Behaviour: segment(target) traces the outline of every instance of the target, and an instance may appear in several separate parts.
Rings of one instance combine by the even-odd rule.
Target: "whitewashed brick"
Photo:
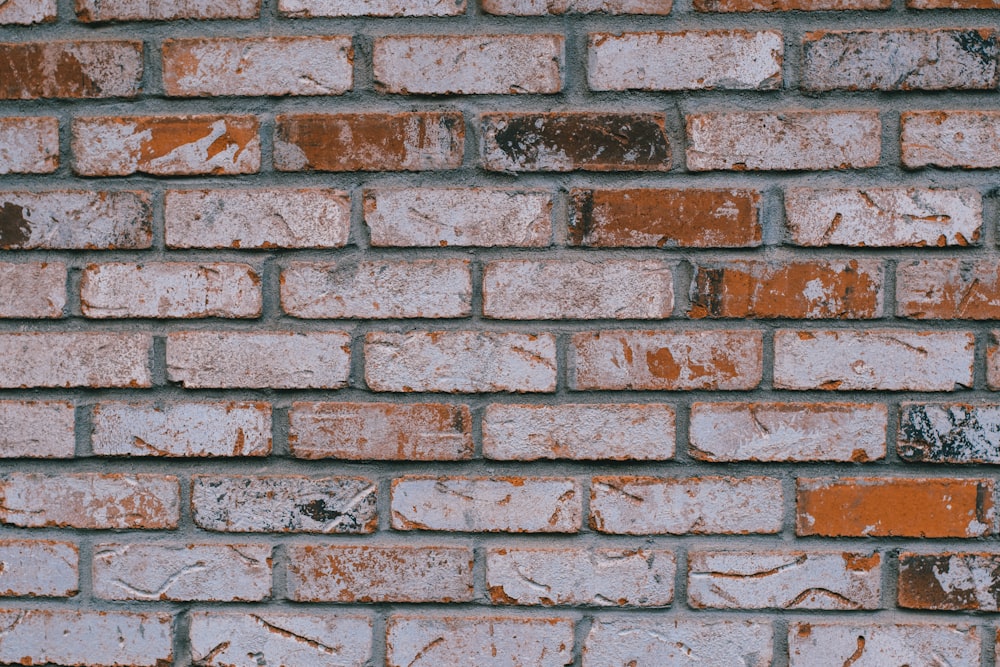
[[[935,664],[974,667],[980,665],[980,640],[978,628],[969,625],[893,624],[850,624],[805,622],[790,624],[788,634],[790,667],[817,667],[851,661],[852,667],[883,667],[890,664],[931,665]]]
[[[69,597],[77,594],[79,577],[79,552],[77,546],[71,543],[46,540],[0,540],[0,596]]]
[[[634,617],[627,620],[597,620],[593,624],[583,647],[583,667],[603,667],[625,665],[669,665],[673,667],[699,667],[703,665],[739,665],[743,667],[767,667],[772,664],[773,649],[771,624],[759,621],[671,620]]]
[[[927,166],[954,167],[967,169],[992,168],[1000,166],[1000,112],[992,111],[909,111],[901,114],[902,165],[908,168],[918,168]]]
[[[247,19],[256,18],[259,14],[260,0],[76,0],[76,9],[78,20],[85,22],[155,20],[196,19]]]
[[[59,166],[59,120],[53,117],[0,117],[0,175],[23,173],[41,174],[54,172]]]
[[[0,401],[0,459],[25,457],[30,458],[73,458],[75,450],[75,411],[72,403],[59,401]]]
[[[57,16],[57,7],[56,0],[9,0],[0,7],[0,25],[8,24],[27,25],[54,21]]]
[[[10,388],[29,387],[149,387],[151,383],[150,359],[152,347],[152,336],[140,333],[65,333],[46,332],[42,333],[0,333],[0,387]]]
[[[37,193],[21,191],[0,192],[0,249],[141,249],[150,247],[152,238],[151,221],[151,198],[147,193],[126,191],[56,191]]]
[[[0,263],[0,282],[5,292],[3,300],[0,300],[0,318],[61,318],[66,302],[66,286],[67,274],[65,265],[58,262],[32,262],[30,263]]]
[[[381,16],[393,17],[438,16],[452,16],[464,14],[466,10],[466,0],[279,0],[278,8],[282,14],[295,17]]]

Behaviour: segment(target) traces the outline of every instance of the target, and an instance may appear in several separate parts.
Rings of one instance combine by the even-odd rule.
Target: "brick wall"
[[[5,0],[0,14],[0,663],[79,665],[493,666],[995,666],[1000,585],[996,469],[1000,458],[1000,276],[996,233],[999,132],[997,0],[138,0]]]

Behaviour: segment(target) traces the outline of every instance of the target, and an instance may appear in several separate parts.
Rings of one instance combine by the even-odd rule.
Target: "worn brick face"
[[[771,664],[774,650],[770,623],[758,621],[714,620],[670,620],[640,616],[635,616],[628,619],[610,620],[599,619],[594,622],[585,640],[582,664],[586,667],[599,667],[612,664],[637,665],[698,664],[692,660],[712,664],[741,664],[747,667],[766,667]]]
[[[599,13],[615,15],[626,14],[649,15],[668,15],[672,7],[672,0],[481,0],[483,10],[491,14],[502,15],[532,16]]]
[[[0,597],[69,597],[78,594],[79,570],[79,551],[75,544],[48,540],[0,540],[0,561],[4,566],[0,571]]]
[[[930,166],[970,169],[997,168],[1000,164],[1000,151],[996,148],[1000,130],[1000,112],[988,111],[908,111],[901,114],[902,165],[913,169]]]
[[[0,431],[0,458],[73,458],[75,449],[74,433],[75,429],[75,411],[72,403],[63,401],[9,401],[0,401],[0,423],[3,427]]]
[[[925,554],[906,552],[899,555],[898,602],[901,607],[914,609],[978,611],[994,612],[1000,610],[1000,562],[997,554],[983,553],[945,553]]]
[[[916,319],[958,319],[987,320],[1000,318],[1000,268],[992,261],[966,261],[955,259],[937,260],[913,260],[899,263],[897,270],[897,314]]]
[[[62,317],[66,301],[66,290],[67,272],[65,264],[44,262],[38,263],[20,263],[16,264],[0,262],[0,284],[4,285],[6,293],[4,301],[0,303],[0,318],[19,318],[48,319]]]
[[[149,387],[151,383],[150,355],[152,346],[152,336],[140,333],[60,333],[41,332],[37,333],[0,333],[0,387],[8,388],[29,387]]]
[[[964,625],[902,624],[873,624],[869,625],[825,622],[797,622],[790,624],[788,631],[789,664],[793,667],[805,667],[811,665],[854,661],[856,665],[922,664],[929,655],[942,664],[965,665],[979,665],[980,637],[976,627]]]
[[[870,10],[888,10],[891,6],[891,0],[694,0],[693,6],[696,11],[703,12],[721,12],[728,13],[806,11]]]
[[[0,99],[9,100],[45,98],[87,98],[132,97],[139,93],[143,69],[142,43],[135,41],[105,41],[90,40],[76,42],[0,43]]]
[[[23,249],[142,249],[150,247],[152,238],[152,221],[151,198],[147,193],[135,191],[55,191],[40,193],[15,191],[0,193],[0,250]]]
[[[59,123],[58,118],[40,116],[36,117],[8,117],[0,118],[0,175],[13,174],[45,174],[54,172],[59,166]],[[5,216],[15,215],[5,208]],[[4,227],[16,223],[16,217],[14,223],[5,221]]]
[[[77,19],[83,22],[169,20],[181,19],[249,19],[258,17],[260,8],[260,0],[75,0],[75,4]]]
[[[55,20],[57,16],[57,7],[56,0],[8,0],[0,9],[0,25],[29,25],[39,23],[47,23]]]
[[[897,450],[905,461],[954,464],[973,463],[1000,463],[1000,406],[993,404],[976,405],[947,403],[934,404],[916,403],[903,403],[900,407],[900,415]]]
[[[466,12],[466,0],[279,0],[278,7],[281,14],[293,17],[335,17],[358,16],[400,17],[435,16],[439,17],[460,15]]]

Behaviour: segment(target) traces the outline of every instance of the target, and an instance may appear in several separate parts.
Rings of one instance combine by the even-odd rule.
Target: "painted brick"
[[[573,336],[569,352],[570,386],[576,390],[610,389],[671,390],[713,389],[718,390],[752,389],[760,383],[762,372],[762,339],[760,331],[622,331],[582,332]]]
[[[213,263],[156,262],[145,264],[115,263],[92,264],[83,271],[80,287],[82,312],[88,318],[200,318],[204,317],[243,318],[259,317],[262,309],[261,280],[251,267],[245,264]]]
[[[0,333],[0,387],[8,388],[43,387],[150,387],[151,383],[150,359],[152,348],[152,336],[139,333],[70,333],[41,332],[37,333]]]
[[[781,389],[953,391],[961,387],[971,387],[973,378],[974,336],[968,332],[927,332],[876,330],[858,331],[840,330],[836,331],[779,331],[775,335],[774,386]]]
[[[590,496],[590,528],[603,533],[634,535],[659,534],[723,534],[778,533],[782,526],[782,493],[780,480],[761,477],[736,478],[732,477],[675,478],[599,476],[593,478]]]
[[[283,665],[287,667],[364,667],[371,657],[372,620],[364,615],[331,614],[326,612],[313,614],[299,613],[292,614],[257,611],[250,613],[226,613],[213,610],[208,612],[191,612],[189,633],[192,661],[206,667],[223,667],[229,665],[251,665],[258,660],[269,665]]]
[[[10,473],[0,478],[0,523],[23,527],[61,527],[91,529],[175,529],[179,520],[179,486],[175,476],[143,474],[109,474],[87,473],[48,475],[33,473]]]
[[[879,609],[881,588],[880,554],[876,553],[844,552],[764,551],[694,551],[688,555],[688,599],[693,608],[752,609],[813,609],[838,610]]]
[[[564,39],[561,35],[539,34],[524,35],[510,34],[488,35],[415,35],[375,38],[372,57],[376,91],[386,93],[409,94],[493,94],[558,93],[562,88],[561,75],[564,57]]]
[[[321,189],[297,189],[167,191],[165,211],[166,243],[172,248],[331,248],[344,246],[348,240],[350,225],[350,195],[344,191]]]
[[[44,174],[54,172],[59,166],[59,119],[52,117],[0,117],[0,175],[13,174]],[[12,214],[5,209],[6,217]],[[12,223],[5,221],[4,228]]]
[[[517,667],[521,665],[531,665],[535,667],[561,667],[573,663],[573,621],[569,619],[543,618],[472,617],[392,615],[387,622],[387,667],[430,667],[436,665],[475,665],[483,667]]]
[[[278,5],[279,10],[283,15],[297,17],[383,16],[388,17],[445,16],[460,15],[466,13],[466,0],[279,0]]]
[[[367,335],[365,341],[365,376],[367,384],[373,391],[476,392],[553,392],[556,386],[556,361],[555,338],[552,334],[530,334],[469,331],[445,332],[416,332],[404,334],[374,332]]]
[[[563,172],[576,170],[595,171],[668,171],[671,165],[671,152],[663,114],[643,114],[568,112],[545,113],[501,113],[483,114],[481,118],[481,155],[483,168],[490,171],[523,172]]]
[[[572,605],[657,607],[669,605],[673,599],[673,580],[677,569],[672,551],[604,548],[600,549],[547,549],[495,548],[488,551],[486,557],[486,586],[494,604],[527,605]]]
[[[473,550],[467,547],[356,546],[310,545],[293,545],[288,547],[288,597],[295,601],[374,602],[458,602],[473,600]]]
[[[783,40],[782,33],[776,31],[717,30],[705,31],[626,33],[591,33],[588,42],[588,83],[591,90],[689,90],[693,89],[768,90],[781,88]]]
[[[886,451],[887,407],[880,404],[819,403],[694,403],[691,407],[689,429],[690,455],[696,459],[715,462],[746,461],[844,461],[863,462],[885,458]]]
[[[964,625],[900,624],[851,624],[812,622],[796,622],[789,625],[788,636],[789,666],[798,667],[846,662],[857,667],[875,667],[891,664],[930,664],[928,658],[943,664],[974,666],[980,664],[980,639],[977,627]]]
[[[1000,555],[988,553],[947,553],[923,554],[904,552],[899,555],[898,606],[906,608],[957,611],[980,611],[993,612],[1000,611]]]
[[[84,22],[129,21],[155,20],[160,21],[182,19],[250,19],[259,17],[260,0],[75,0],[77,20]]]
[[[288,442],[293,456],[306,459],[391,460],[420,461],[463,460],[473,457],[472,416],[468,406],[440,404],[346,403],[313,403],[294,402],[289,412],[289,427]]]
[[[206,332],[175,332],[168,336],[166,356],[168,380],[180,383],[186,388],[268,387],[273,388],[339,388],[347,385],[350,358],[349,335],[342,332]]]
[[[921,479],[892,477],[882,478],[800,478],[798,480],[796,530],[798,536],[815,535],[853,537],[876,536],[933,538],[946,537],[979,537],[992,534],[995,520],[993,501],[993,482],[985,479]]]
[[[42,193],[18,192],[0,192],[0,249],[142,249],[151,247],[152,235],[151,223],[152,217],[150,197],[147,193],[123,191],[110,192],[56,191]]]
[[[763,261],[743,261],[698,263],[691,286],[689,317],[734,318],[870,319],[883,316],[883,273],[881,260],[844,260],[771,262]]]
[[[692,171],[725,170],[818,170],[867,168],[877,166],[881,152],[881,125],[877,111],[813,111],[792,110],[776,112],[745,112],[731,111],[687,115],[687,168]]]
[[[503,190],[490,188],[389,188],[364,191],[364,215],[373,246],[417,247],[466,246],[494,247],[499,246],[526,247],[544,247],[550,244],[552,233],[551,221],[552,197],[548,192]]]
[[[994,0],[907,0],[906,5],[908,9],[997,9],[998,3]]]
[[[4,564],[0,571],[0,596],[63,597],[75,596],[78,592],[79,571],[79,550],[73,543],[45,540],[0,540],[0,563]]]
[[[93,591],[97,598],[110,600],[232,601],[259,601],[269,597],[271,590],[271,546],[260,544],[165,545],[159,544],[98,544],[94,546],[93,567]]]
[[[965,169],[992,168],[1000,166],[1000,149],[996,148],[1000,135],[1000,112],[986,111],[908,111],[901,114],[902,165],[913,169],[927,166],[954,167]]]
[[[570,193],[569,232],[571,245],[606,247],[755,247],[761,245],[762,231],[759,215],[761,200],[760,192],[746,190],[675,190],[653,189],[607,190],[573,189]]]
[[[785,192],[786,219],[791,243],[804,246],[826,246],[833,245],[879,247],[918,246],[961,246],[979,242],[983,219],[981,196],[974,189],[906,188],[832,189],[822,190],[791,188]]]
[[[897,448],[900,457],[907,461],[919,462],[961,464],[968,463],[1000,464],[1000,405],[987,405],[904,403],[900,407],[900,421]]]
[[[65,264],[58,262],[6,263],[0,262],[0,282],[4,287],[5,294],[4,300],[0,302],[0,318],[61,318],[66,302],[67,273]]]
[[[667,460],[674,456],[675,424],[675,410],[669,405],[612,404],[510,405],[493,403],[487,407],[483,422],[483,456],[496,460],[572,459],[577,460]]]
[[[577,532],[581,524],[581,490],[578,481],[566,478],[520,477],[430,477],[408,476],[393,480],[391,501],[392,527],[398,530],[425,530],[479,532],[510,532],[514,533]]]
[[[91,419],[92,427],[92,451],[97,456],[205,457],[210,456],[267,456],[271,451],[271,409],[268,403],[234,402],[200,403],[182,402],[162,404],[101,402],[93,407]]]
[[[230,532],[317,533],[371,533],[376,527],[376,488],[370,480],[356,477],[311,478],[302,476],[223,476],[197,475],[192,478],[191,500],[195,524],[206,530]]]
[[[974,261],[955,259],[901,261],[897,266],[896,291],[897,314],[914,319],[955,319],[988,320],[1000,318],[1000,270],[995,261],[989,260]]]
[[[840,90],[903,90],[992,89],[998,85],[996,32],[989,30],[918,30],[815,31],[806,33],[803,42],[803,89],[816,91]]]
[[[47,23],[57,20],[57,7],[56,0],[8,0],[0,9],[0,25],[28,25],[38,23]]]
[[[73,458],[75,449],[74,433],[75,429],[75,411],[72,403],[61,401],[9,401],[0,401],[0,458]]]
[[[482,10],[490,14],[503,15],[533,16],[595,13],[614,14],[665,15],[670,13],[672,6],[672,0],[481,0]]]
[[[308,318],[358,318],[375,319],[398,318],[444,318],[467,317],[471,312],[472,288],[469,260],[456,260],[373,261],[345,261],[338,263],[312,263],[298,262],[288,265],[281,273],[281,304],[284,311],[293,317]]]
[[[353,87],[353,52],[350,36],[299,36],[301,37],[168,39],[163,42],[163,82],[166,95],[183,97],[202,96],[229,96],[340,95]]]
[[[675,665],[682,667],[701,664],[724,665],[743,665],[747,667],[767,667],[772,664],[773,649],[771,624],[759,621],[657,619],[635,616],[625,620],[595,620],[584,642],[582,667],[604,667],[608,665]]]
[[[693,6],[696,11],[703,12],[763,12],[786,11],[829,11],[852,10],[887,10],[891,8],[891,0],[693,0]]]
[[[22,665],[40,665],[52,663],[69,667],[128,665],[132,667],[158,667],[172,663],[172,628],[173,618],[170,614],[103,611],[77,611],[58,609],[22,609],[0,609],[0,662]],[[40,638],[59,638],[51,641],[40,641]]]
[[[414,112],[397,114],[379,113],[277,115],[274,145],[274,166],[280,171],[411,171],[452,169],[461,166],[464,141],[464,125],[461,113],[447,112]]]
[[[0,100],[20,100],[44,98],[88,98],[133,97],[140,93],[143,71],[143,43],[136,41],[107,41],[87,40],[69,42],[65,41],[0,43]]]

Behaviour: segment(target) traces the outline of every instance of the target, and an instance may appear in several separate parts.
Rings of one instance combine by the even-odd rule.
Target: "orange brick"
[[[994,260],[935,259],[903,261],[898,264],[896,286],[897,315],[917,319],[954,319],[989,320],[1000,319],[1000,268]]]
[[[143,69],[143,49],[140,41],[105,41],[90,40],[72,42],[52,41],[48,42],[0,43],[0,99],[9,100],[47,98],[88,98],[135,97],[140,91]]]

